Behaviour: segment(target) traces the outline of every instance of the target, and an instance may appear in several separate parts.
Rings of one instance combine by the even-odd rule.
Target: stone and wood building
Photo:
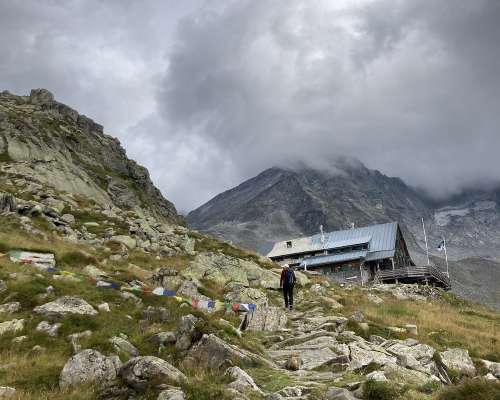
[[[287,240],[276,243],[267,256],[280,264],[288,264],[295,268],[319,272],[341,282],[354,282],[364,284],[371,282],[404,283],[426,283],[449,288],[449,278],[432,266],[417,267],[411,257],[401,229],[397,222],[382,224],[318,234],[311,236]]]

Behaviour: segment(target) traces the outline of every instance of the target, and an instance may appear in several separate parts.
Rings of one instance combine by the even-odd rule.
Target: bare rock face
[[[212,370],[220,369],[230,367],[237,363],[249,363],[251,360],[248,355],[235,348],[213,334],[208,335],[204,335],[201,340],[194,345],[190,350],[184,362],[186,365],[195,366]]]
[[[68,296],[63,296],[54,301],[45,304],[34,309],[35,313],[41,314],[48,318],[52,318],[55,319],[63,317],[68,314],[88,315],[93,316],[99,314],[91,305],[81,298]]]
[[[22,331],[24,328],[24,319],[12,319],[14,320],[7,321],[0,323],[0,335],[11,333],[16,333]]]
[[[247,330],[258,331],[276,331],[285,328],[287,323],[287,317],[285,311],[278,307],[262,307],[264,308],[259,308],[253,313],[249,315],[249,322]]]
[[[180,384],[186,380],[186,376],[180,371],[166,361],[160,358],[151,356],[134,357],[123,365],[119,372],[120,377],[129,385],[138,390],[144,390],[151,384],[159,381]]]
[[[176,348],[180,350],[185,350],[189,349],[194,338],[196,327],[198,320],[199,319],[194,316],[190,314],[182,317],[181,322],[178,328],[176,336],[177,336],[176,344]]]
[[[159,393],[157,400],[185,400],[185,396],[183,392],[181,390],[175,389],[168,389]]]
[[[227,387],[237,390],[239,392],[243,393],[247,390],[255,391],[263,395],[263,393],[260,389],[256,384],[251,376],[246,372],[240,368],[236,366],[229,368],[225,373],[230,376],[234,379]]]
[[[117,139],[105,134],[102,126],[68,106],[55,100],[54,95],[46,89],[33,89],[28,98],[4,92],[0,93],[0,153],[7,162],[3,165],[5,173],[37,183],[57,191],[84,196],[91,199],[101,206],[109,208],[116,207],[126,210],[134,210],[167,223],[184,224],[184,219],[177,212],[173,204],[164,198],[159,190],[154,186],[146,169],[127,157],[126,153]],[[3,204],[4,208],[12,208],[12,204]]]
[[[476,369],[469,355],[468,350],[456,348],[453,348],[439,353],[443,363],[447,368],[456,370],[460,372],[465,375],[472,376],[476,375]]]
[[[69,359],[61,371],[59,383],[61,389],[66,389],[82,385],[95,384],[104,387],[113,384],[117,377],[117,372],[120,367],[121,363],[118,357],[107,357],[95,350],[87,349],[77,354]]]

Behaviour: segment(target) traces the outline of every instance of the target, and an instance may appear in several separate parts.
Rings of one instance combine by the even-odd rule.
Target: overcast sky
[[[321,168],[338,154],[355,157],[388,175],[401,177],[411,185],[424,188],[435,196],[445,196],[475,185],[494,185],[500,180],[500,0],[483,0],[391,0],[291,0],[183,1],[80,0],[0,0],[0,88],[26,95],[31,88],[44,87],[54,92],[57,98],[104,125],[106,133],[119,138],[130,156],[149,168],[154,181],[181,211],[192,210],[215,195],[272,166],[300,160]]]

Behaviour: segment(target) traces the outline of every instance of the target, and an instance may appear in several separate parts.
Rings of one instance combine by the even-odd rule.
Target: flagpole
[[[446,241],[443,235],[444,250],[445,252],[446,268],[446,273],[449,279],[449,267],[448,263],[447,250]]]
[[[428,247],[428,243],[426,233],[424,221],[424,219],[422,216],[422,224],[424,236],[426,249],[427,258],[428,264],[427,263],[428,267],[430,265],[429,252]]]

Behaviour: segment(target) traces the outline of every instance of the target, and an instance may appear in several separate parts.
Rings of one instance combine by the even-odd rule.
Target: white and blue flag
[[[446,241],[442,240],[437,247],[437,250],[440,251],[444,251],[446,247],[445,242]]]

